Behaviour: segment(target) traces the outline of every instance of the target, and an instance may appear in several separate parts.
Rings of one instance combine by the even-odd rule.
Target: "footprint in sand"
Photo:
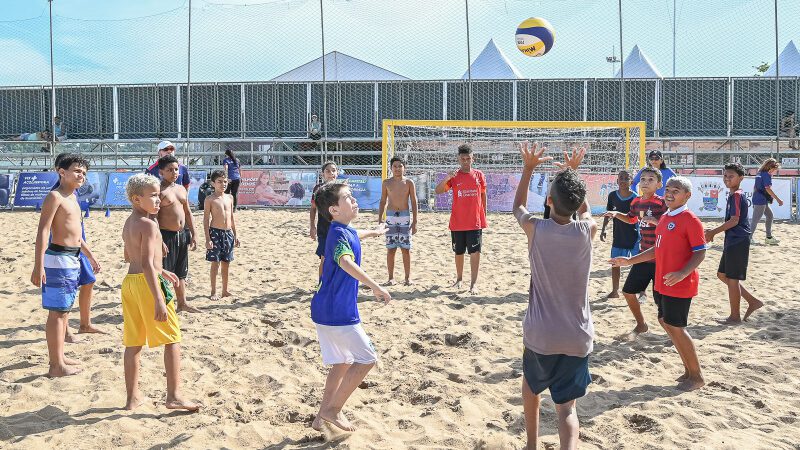
[[[638,414],[634,414],[630,416],[626,416],[628,423],[633,429],[639,433],[646,433],[656,431],[660,430],[659,429],[657,422],[653,419],[647,416],[642,415]]]

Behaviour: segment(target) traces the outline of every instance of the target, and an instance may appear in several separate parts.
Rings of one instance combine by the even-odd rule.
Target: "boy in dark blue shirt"
[[[349,225],[358,215],[358,204],[347,184],[330,182],[320,187],[315,196],[316,205],[320,213],[331,222],[325,242],[323,267],[319,286],[311,302],[311,317],[316,326],[323,364],[332,366],[327,377],[319,412],[312,424],[315,430],[320,430],[324,421],[346,431],[354,431],[355,428],[342,412],[343,405],[377,361],[377,355],[368,337],[361,326],[357,305],[359,281],[370,287],[376,297],[388,303],[391,298],[389,293],[372,279],[360,268],[361,256],[360,238],[378,236],[386,233],[387,227],[383,223],[376,230],[365,232],[356,230]]]
[[[611,253],[611,258],[623,256],[628,257],[634,256],[637,252],[638,234],[637,225],[622,221],[615,217],[613,224],[613,237]],[[617,181],[618,189],[608,194],[607,211],[613,211],[627,214],[630,210],[631,202],[638,195],[630,189],[631,183],[631,176],[628,171],[623,170],[618,173]],[[621,267],[612,267],[612,290],[607,298],[619,298],[619,283],[621,272]],[[604,242],[606,238],[606,227],[612,217],[605,216],[599,240]]]
[[[748,221],[748,202],[740,186],[745,174],[743,166],[738,163],[731,163],[724,166],[723,182],[729,189],[724,223],[720,226],[706,232],[706,241],[711,242],[716,235],[724,231],[725,235],[723,251],[717,275],[720,280],[727,285],[731,311],[729,316],[720,322],[728,324],[735,324],[747,319],[754,311],[762,307],[763,303],[747,291],[741,282],[745,280],[749,256],[750,240],[750,227]],[[747,301],[748,307],[743,318],[740,315],[740,302],[742,297]]]

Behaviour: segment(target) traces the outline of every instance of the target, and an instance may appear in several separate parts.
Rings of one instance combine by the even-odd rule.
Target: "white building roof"
[[[324,56],[325,60],[326,81],[373,81],[396,80],[407,80],[408,78],[351,56],[333,50]],[[271,81],[322,81],[323,58],[319,57],[272,79]]]

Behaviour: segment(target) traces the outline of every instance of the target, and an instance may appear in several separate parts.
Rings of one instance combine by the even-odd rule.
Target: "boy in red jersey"
[[[704,230],[702,224],[695,214],[690,211],[686,205],[691,195],[692,184],[688,178],[678,176],[670,179],[667,184],[664,199],[669,209],[662,217],[655,230],[656,240],[654,247],[631,258],[621,257],[612,259],[611,263],[615,266],[629,265],[655,259],[654,299],[658,307],[658,319],[662,326],[670,337],[684,364],[685,372],[677,380],[681,390],[692,390],[700,388],[705,384],[694,345],[691,337],[686,330],[689,310],[692,298],[698,294],[699,274],[697,268],[705,257],[706,245]]]
[[[472,168],[473,158],[472,149],[469,144],[462,144],[458,149],[458,154],[460,169],[449,174],[435,189],[436,194],[441,194],[453,189],[453,199],[449,227],[451,231],[452,248],[455,254],[456,280],[453,286],[458,289],[461,285],[463,273],[464,259],[464,252],[469,253],[471,270],[470,294],[475,295],[477,291],[476,284],[479,270],[482,235],[482,229],[486,228],[487,192],[484,174],[479,170]]]

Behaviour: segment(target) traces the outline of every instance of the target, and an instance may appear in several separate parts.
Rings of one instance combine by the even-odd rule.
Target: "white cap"
[[[175,148],[174,144],[172,142],[165,140],[163,141],[161,141],[158,145],[158,151],[164,150],[164,149],[168,147],[172,147]]]

